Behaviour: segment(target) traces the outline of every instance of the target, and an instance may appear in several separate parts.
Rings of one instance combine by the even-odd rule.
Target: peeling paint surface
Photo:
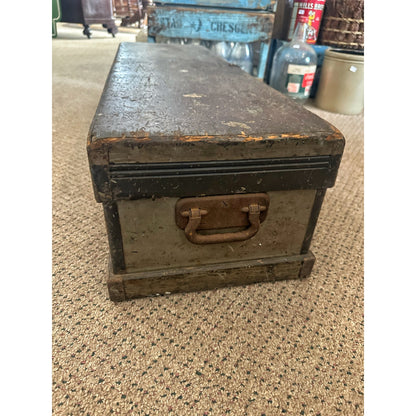
[[[251,129],[251,127],[244,123],[238,122],[231,121],[227,122],[221,122],[225,125],[233,127],[239,127],[245,129]]]
[[[199,95],[195,93],[191,93],[193,94],[184,94],[183,97],[188,98],[201,98],[205,95]]]

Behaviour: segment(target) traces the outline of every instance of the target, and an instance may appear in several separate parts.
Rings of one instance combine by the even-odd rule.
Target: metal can
[[[291,40],[295,29],[298,22],[301,17],[307,17],[310,29],[308,34],[307,43],[311,44],[315,44],[317,40],[326,0],[313,0],[303,1],[293,0],[293,8],[290,23],[287,40]]]

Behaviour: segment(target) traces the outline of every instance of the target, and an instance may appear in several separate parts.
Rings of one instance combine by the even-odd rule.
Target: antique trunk
[[[96,200],[103,204],[110,251],[108,285],[110,298],[115,301],[151,295],[210,289],[233,285],[306,277],[311,273],[315,258],[309,249],[326,189],[334,185],[344,146],[344,138],[337,129],[262,82],[217,57],[204,47],[142,43],[121,43],[108,78],[89,133],[87,149]]]

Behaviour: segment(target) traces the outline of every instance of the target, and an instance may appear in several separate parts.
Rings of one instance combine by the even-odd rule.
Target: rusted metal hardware
[[[186,198],[179,200],[176,206],[176,224],[182,229],[184,229],[185,235],[189,241],[195,244],[209,244],[233,242],[246,240],[252,237],[259,231],[260,223],[264,221],[266,217],[269,204],[269,198],[267,194],[245,194],[243,195],[229,195],[195,198]],[[198,233],[198,230],[221,230],[238,227],[247,227],[243,229],[233,232],[218,232],[214,234],[204,234]]]

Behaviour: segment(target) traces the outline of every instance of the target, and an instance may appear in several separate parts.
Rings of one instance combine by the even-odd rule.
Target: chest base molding
[[[151,296],[168,295],[174,293],[178,293],[211,290],[231,286],[238,286],[256,283],[290,279],[305,278],[309,276],[315,261],[315,257],[311,251],[305,254],[283,257],[278,257],[213,264],[201,266],[155,270],[144,272],[124,273],[116,274],[112,272],[111,259],[109,263],[108,287],[110,299],[115,302]]]

